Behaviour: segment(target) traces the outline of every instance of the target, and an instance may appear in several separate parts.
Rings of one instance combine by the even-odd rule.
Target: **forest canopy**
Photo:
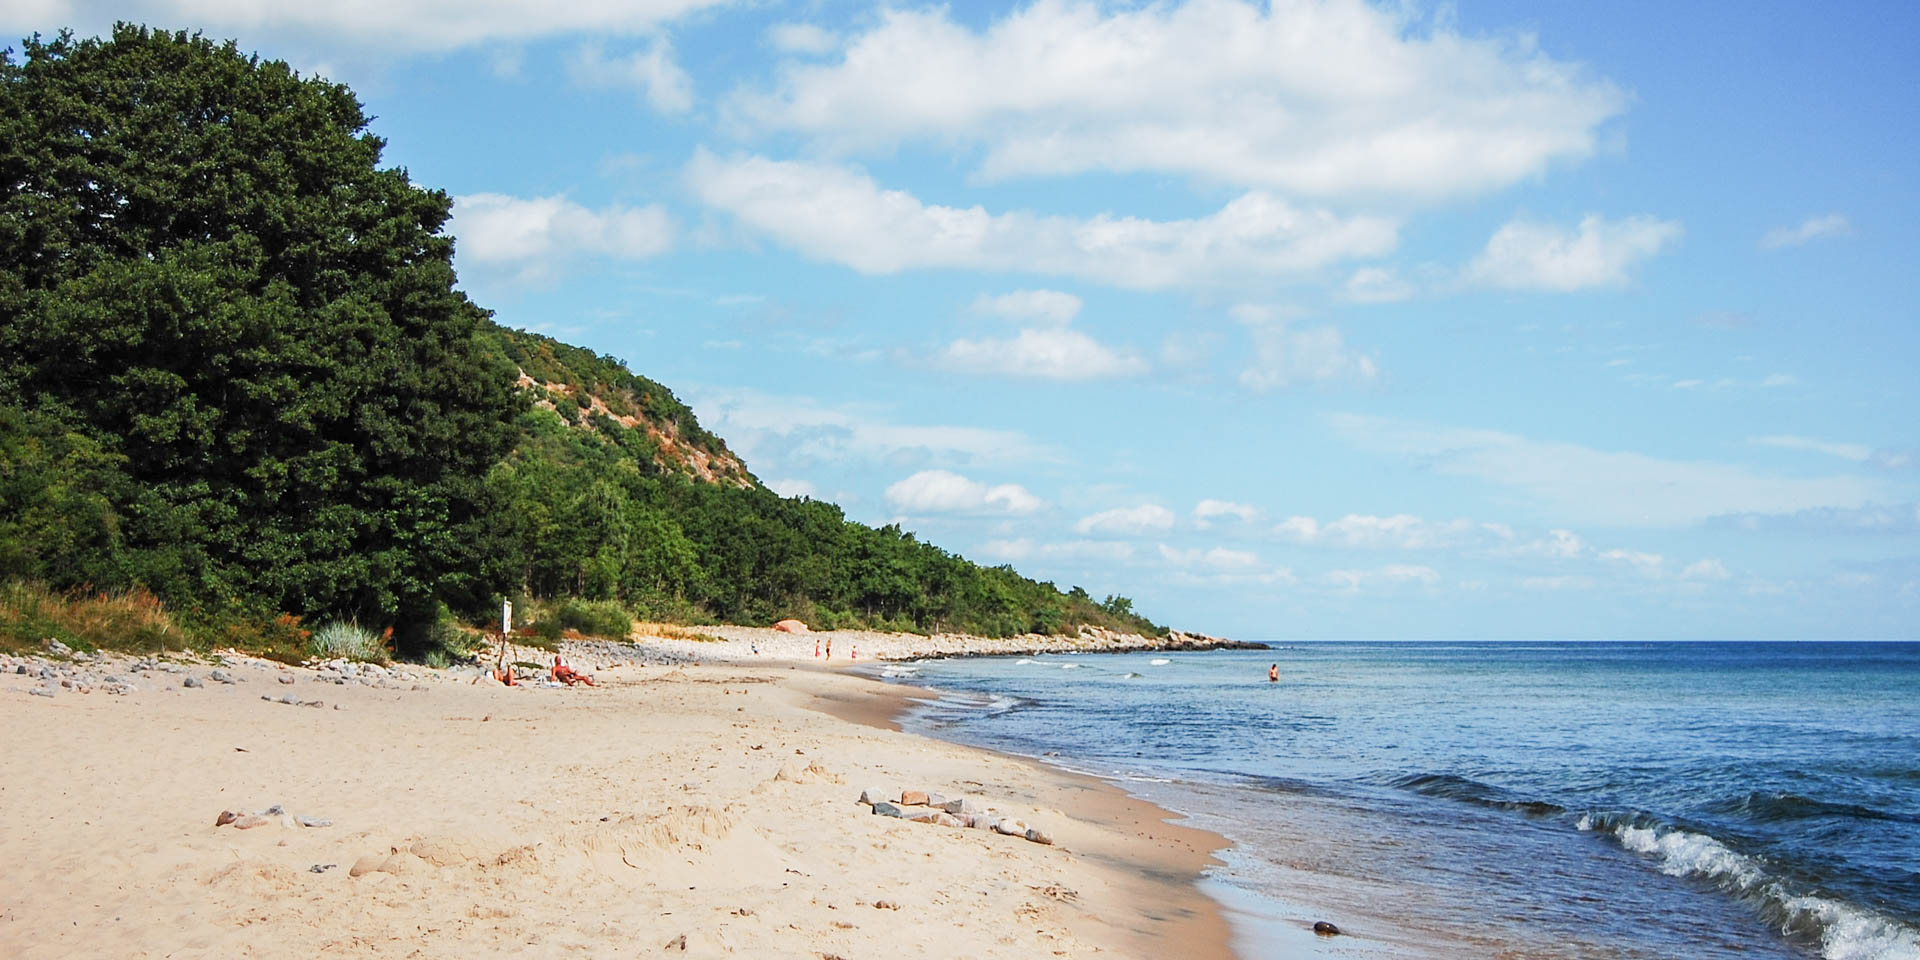
[[[1120,596],[1103,600],[969,562],[898,529],[850,523],[833,504],[772,494],[669,391],[610,357],[496,325],[455,286],[449,197],[380,164],[383,145],[351,90],[202,37],[118,24],[109,39],[33,38],[0,56],[0,578],[64,588],[143,588],[180,609],[390,625],[416,647],[448,612],[477,616],[504,595],[599,601],[654,619],[759,622],[796,615],[825,627],[861,625],[986,633],[1061,632],[1086,623],[1161,634]]]

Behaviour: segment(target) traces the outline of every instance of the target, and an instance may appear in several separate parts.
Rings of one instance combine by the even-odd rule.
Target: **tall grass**
[[[156,652],[187,647],[192,642],[160,600],[143,588],[102,591],[79,589],[58,594],[39,584],[23,581],[8,581],[0,585],[0,647],[17,652],[39,650],[46,639],[55,639],[81,650],[108,649],[138,652]]]
[[[307,642],[308,652],[317,658],[330,659],[342,658],[350,660],[384,662],[389,658],[380,635],[353,622],[333,622],[316,629]]]

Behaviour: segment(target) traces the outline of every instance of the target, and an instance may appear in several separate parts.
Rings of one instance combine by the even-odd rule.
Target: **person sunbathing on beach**
[[[579,683],[584,683],[589,686],[595,686],[594,680],[591,675],[581,673],[568,666],[560,656],[556,654],[552,671],[553,679],[569,686]]]

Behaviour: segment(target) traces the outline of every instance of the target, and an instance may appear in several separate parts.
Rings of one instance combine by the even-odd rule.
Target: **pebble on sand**
[[[1336,936],[1341,934],[1341,930],[1333,923],[1326,921],[1316,921],[1313,926],[1313,931],[1317,934],[1324,936]]]

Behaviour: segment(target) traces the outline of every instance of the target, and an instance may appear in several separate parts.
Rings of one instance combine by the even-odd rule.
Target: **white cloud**
[[[766,486],[783,497],[791,498],[804,497],[819,499],[819,491],[816,485],[803,479],[793,478],[783,478],[778,480],[766,481]]]
[[[646,34],[689,12],[720,4],[726,0],[587,0],[530,7],[522,0],[331,0],[321,3],[262,3],[251,0],[140,0],[111,4],[88,0],[54,0],[40,4],[41,14],[29,25],[44,30],[63,24],[85,27],[114,19],[161,24],[180,24],[205,29],[209,35],[235,34],[258,42],[263,35],[351,42],[356,47],[437,52],[490,43],[579,34],[636,36]],[[17,19],[10,10],[0,14],[0,23]]]
[[[1874,453],[1872,448],[1861,444],[1829,442],[1810,438],[1788,435],[1775,435],[1749,438],[1749,442],[1754,444],[1796,450],[1816,452],[1856,462],[1865,462],[1872,458]]]
[[[1423,565],[1390,564],[1374,569],[1341,569],[1330,571],[1324,578],[1327,583],[1342,592],[1355,593],[1367,588],[1404,586],[1410,584],[1433,586],[1440,581],[1441,575],[1431,567]]]
[[[1160,543],[1158,550],[1163,560],[1178,567],[1195,567],[1221,571],[1249,571],[1261,566],[1260,558],[1254,552],[1217,547],[1206,549],[1179,549]]]
[[[1347,281],[1345,288],[1345,299],[1360,303],[1379,303],[1400,301],[1413,297],[1415,290],[1413,285],[1401,279],[1391,268],[1367,267],[1356,270]]]
[[[965,372],[1062,381],[1075,381],[1120,378],[1144,373],[1148,365],[1133,352],[1112,349],[1076,330],[1065,328],[1023,329],[1012,339],[955,340],[938,355],[938,361],[949,368]]]
[[[1030,514],[1044,506],[1044,502],[1017,484],[987,485],[949,471],[935,469],[920,471],[887,487],[883,494],[887,503],[897,509],[918,513]]]
[[[1680,575],[1683,580],[1704,580],[1723,581],[1730,578],[1730,574],[1722,563],[1716,559],[1709,558],[1698,561],[1686,567]]]
[[[1761,245],[1765,250],[1802,245],[1817,239],[1845,235],[1851,232],[1851,224],[1845,216],[1836,214],[1812,217],[1793,227],[1781,227],[1770,230],[1762,238]]]
[[[865,274],[891,274],[913,269],[948,268],[1070,276],[1126,288],[1155,289],[1300,274],[1337,261],[1388,253],[1397,243],[1397,224],[1376,216],[1341,217],[1323,210],[1301,210],[1264,191],[1243,194],[1212,214],[1194,219],[1159,221],[1107,214],[1081,218],[930,205],[903,191],[884,189],[863,173],[840,166],[774,160],[757,156],[719,157],[701,147],[686,166],[685,181],[699,201],[729,213],[743,225],[812,258],[841,264]]]
[[[1595,287],[1623,285],[1629,281],[1628,269],[1640,261],[1659,253],[1683,233],[1680,223],[1640,215],[1611,222],[1595,214],[1582,219],[1576,234],[1554,225],[1517,220],[1505,224],[1492,236],[1483,252],[1467,267],[1466,276],[1470,282],[1496,287],[1564,292]]]
[[[1473,477],[1520,491],[1561,520],[1594,524],[1677,526],[1731,513],[1785,513],[1821,506],[1853,507],[1891,499],[1889,486],[1879,478],[1842,475],[1820,477],[1780,476],[1739,465],[1699,461],[1665,460],[1634,452],[1597,450],[1571,443],[1539,441],[1501,431],[1433,426],[1381,417],[1342,414],[1332,417],[1334,429],[1355,447],[1399,458],[1442,475]]]
[[[1114,7],[1073,0],[1036,0],[977,31],[955,21],[946,9],[888,9],[831,64],[787,64],[773,89],[737,93],[731,113],[746,128],[804,134],[829,151],[890,150],[901,143],[978,144],[986,150],[977,173],[986,178],[1071,175],[1091,171],[1175,173],[1215,182],[1277,189],[1293,195],[1446,198],[1488,191],[1539,175],[1554,161],[1584,158],[1594,150],[1597,126],[1624,109],[1626,97],[1616,86],[1539,52],[1530,36],[1465,36],[1440,23],[1418,23],[1406,5],[1384,9],[1356,0],[1260,4],[1215,0]]]
[[[1521,585],[1524,589],[1548,591],[1592,589],[1598,583],[1593,577],[1582,575],[1556,575],[1552,576],[1533,576],[1522,578]]]
[[[911,468],[930,461],[950,464],[995,465],[1058,461],[1059,453],[1019,432],[957,425],[897,423],[883,411],[861,406],[832,406],[809,397],[741,389],[696,391],[688,399],[703,426],[728,439],[729,445],[751,463],[786,470],[803,463],[878,463]]]
[[[1239,373],[1239,383],[1259,393],[1298,384],[1343,381],[1369,382],[1375,378],[1377,370],[1371,358],[1347,347],[1339,330],[1332,326],[1293,330],[1284,312],[1253,305],[1241,305],[1234,308],[1233,314],[1247,329],[1253,345],[1251,364]]]
[[[655,37],[645,49],[636,51],[624,57],[607,60],[600,43],[584,44],[569,62],[569,69],[576,81],[586,85],[614,87],[629,86],[639,90],[655,111],[668,115],[684,114],[692,108],[694,99],[692,78],[674,61],[671,43]]]
[[[514,265],[520,279],[545,279],[572,258],[585,255],[637,261],[659,255],[672,248],[674,231],[670,216],[659,205],[631,208],[617,205],[594,211],[558,195],[526,199],[482,192],[455,198],[451,232],[457,237],[457,253],[461,264]]]
[[[1664,572],[1665,566],[1665,559],[1662,555],[1620,548],[1604,550],[1596,555],[1601,560],[1611,563],[1628,565],[1633,569],[1649,576],[1657,576]]]
[[[1006,561],[1019,562],[1036,559],[1124,563],[1134,556],[1135,550],[1132,544],[1116,541],[1079,540],[1049,543],[1038,543],[1029,537],[1009,540],[993,540],[983,545],[982,551],[985,555]]]
[[[997,296],[979,295],[971,306],[975,312],[1001,316],[1021,320],[1034,320],[1060,324],[1069,323],[1079,314],[1083,306],[1082,298],[1063,292],[1044,289],[1022,290]]]
[[[767,32],[767,38],[770,45],[780,52],[797,54],[820,55],[832,52],[840,46],[840,38],[835,34],[815,25],[802,23],[781,23],[770,27]]]
[[[1401,514],[1385,517],[1371,515],[1349,514],[1339,519],[1322,525],[1313,517],[1293,516],[1276,526],[1273,532],[1281,539],[1301,544],[1361,548],[1425,549],[1458,544],[1476,532],[1476,526],[1465,519],[1433,524],[1415,515]]]
[[[1760,385],[1765,388],[1775,388],[1795,385],[1799,382],[1797,377],[1784,373],[1773,373],[1764,378]]]
[[[1175,521],[1175,515],[1169,510],[1153,503],[1129,508],[1118,508],[1083,517],[1075,525],[1076,531],[1083,534],[1094,533],[1119,536],[1133,535],[1171,529]]]
[[[1223,518],[1234,518],[1242,522],[1254,522],[1260,515],[1259,509],[1250,505],[1214,499],[1202,499],[1193,509],[1192,516],[1196,526],[1204,529],[1211,526],[1212,521]]]

